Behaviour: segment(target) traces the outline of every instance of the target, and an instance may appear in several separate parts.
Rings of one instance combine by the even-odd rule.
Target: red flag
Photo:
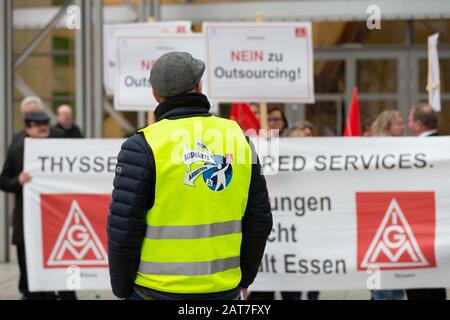
[[[233,120],[237,121],[243,130],[246,131],[250,129],[259,130],[260,128],[260,121],[252,111],[248,103],[233,103],[232,105],[230,117]]]
[[[344,133],[344,136],[361,136],[361,125],[359,108],[358,99],[358,94],[357,89],[355,86],[354,90],[348,116],[347,117]]]

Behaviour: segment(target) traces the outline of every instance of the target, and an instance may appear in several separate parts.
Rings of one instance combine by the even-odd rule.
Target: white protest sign
[[[191,33],[191,21],[173,21],[171,22],[159,22],[145,23],[121,24],[105,25],[104,28],[103,49],[104,59],[103,63],[104,65],[104,82],[105,90],[108,95],[114,95],[114,91],[115,85],[114,85],[117,61],[117,32],[119,32],[123,35],[150,35],[173,34],[180,34]]]
[[[198,34],[176,35],[152,36],[134,36],[122,35],[118,32],[118,60],[115,85],[116,85],[114,105],[115,103],[115,109],[125,111],[146,111],[153,110],[158,104],[153,96],[150,81],[150,71],[155,61],[164,54],[173,51],[181,51],[188,52],[195,58],[205,61],[205,54],[203,36]],[[207,95],[208,91],[206,75],[207,70],[202,80],[203,92]]]
[[[210,96],[214,101],[225,102],[247,101],[314,103],[313,62],[313,55],[312,32],[310,23],[227,23],[205,23],[203,27],[205,37],[207,54],[209,65],[208,71]]]

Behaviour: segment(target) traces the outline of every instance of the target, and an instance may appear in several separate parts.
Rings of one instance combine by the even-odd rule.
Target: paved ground
[[[17,288],[18,284],[18,279],[19,275],[18,270],[18,266],[16,262],[15,247],[12,247],[10,251],[11,253],[11,262],[4,264],[0,263],[0,300],[18,300],[21,296]],[[115,299],[114,295],[110,292],[106,291],[83,291],[77,293],[79,299],[88,300],[100,299],[105,300],[110,300]]]
[[[18,267],[16,263],[15,250],[11,249],[12,261],[6,264],[0,264],[0,300],[16,300],[21,298],[17,288],[18,280]],[[362,291],[330,291],[321,293],[320,299],[327,300],[367,300],[370,298],[370,294],[368,290],[364,290]],[[100,299],[103,300],[114,300],[115,298],[111,292],[105,291],[85,291],[81,292],[78,292],[79,299],[88,300]],[[450,297],[450,291],[448,288],[447,292],[447,296]],[[279,293],[275,298],[280,299]]]

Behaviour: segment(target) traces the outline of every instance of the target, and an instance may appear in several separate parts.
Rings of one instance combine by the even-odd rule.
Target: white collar
[[[427,131],[426,131],[420,134],[419,137],[426,137],[436,133],[438,131],[435,129]]]

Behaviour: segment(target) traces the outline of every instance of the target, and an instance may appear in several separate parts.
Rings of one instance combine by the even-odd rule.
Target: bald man
[[[426,104],[419,104],[412,107],[410,111],[408,126],[413,136],[420,137],[433,137],[438,136],[438,119],[437,114],[431,106]],[[446,288],[417,288],[415,289],[407,289],[406,291],[408,300],[447,300]]]
[[[74,120],[72,108],[68,105],[61,105],[57,110],[57,119],[58,123],[55,127],[54,130],[56,134],[55,137],[60,138],[83,138],[80,128],[74,123]]]
[[[438,136],[437,128],[438,124],[438,118],[436,113],[433,108],[429,105],[425,104],[419,104],[412,107],[410,111],[409,118],[408,126],[413,136],[424,137],[429,137]]]

